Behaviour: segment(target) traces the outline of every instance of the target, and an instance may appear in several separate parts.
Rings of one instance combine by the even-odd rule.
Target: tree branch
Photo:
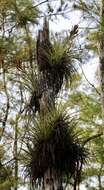
[[[89,137],[83,142],[83,146],[84,145],[90,141],[95,139],[96,138],[97,138],[103,135],[103,132],[102,132],[100,133],[99,133],[90,137]]]
[[[43,4],[48,2],[50,0],[45,0],[41,2],[32,7],[33,8],[35,8]]]
[[[101,96],[100,92],[99,92],[95,86],[88,80],[85,74],[81,65],[80,63],[79,65],[80,67],[83,75],[86,80],[90,85],[91,86],[94,88],[97,93]]]
[[[2,137],[5,130],[5,128],[8,116],[10,106],[9,99],[9,95],[7,89],[5,75],[5,69],[3,69],[3,76],[4,88],[6,96],[7,101],[6,106],[6,112],[3,120],[2,123],[3,128],[2,129],[2,133],[0,137],[0,141]]]

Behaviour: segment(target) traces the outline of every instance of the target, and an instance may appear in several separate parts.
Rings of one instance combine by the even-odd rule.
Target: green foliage
[[[5,151],[3,146],[1,144],[0,146],[0,190],[10,190],[11,187],[13,187],[15,182],[13,177],[12,174],[12,170],[10,166],[6,166],[1,163],[4,161],[5,157]]]
[[[104,164],[104,153],[103,155],[104,150],[103,152],[104,138],[103,137],[95,139],[94,143],[95,149],[95,153],[97,162],[102,164],[103,162]]]
[[[98,1],[94,1],[93,3],[93,0],[89,1],[83,0],[85,1],[81,0],[76,1],[78,2],[73,3],[73,6],[74,10],[79,10],[84,13],[83,18],[84,19],[89,18],[87,19],[91,19],[94,20],[92,19],[96,20],[96,17],[101,15],[99,15],[100,9],[100,3]]]
[[[4,152],[4,148],[1,144],[0,146],[0,160],[2,160],[4,156],[5,150]]]
[[[86,93],[84,92],[78,92],[76,93],[71,93],[73,94],[69,96],[69,99],[70,103],[69,103],[72,108],[74,107],[78,107],[79,109],[79,115],[80,119],[83,119],[81,120],[86,122],[90,121],[88,122],[92,121],[92,124],[94,120],[96,124],[96,119],[101,119],[101,109],[99,101],[96,98],[95,100],[95,95],[91,94],[93,95],[86,95]]]
[[[65,110],[63,113],[63,108],[61,112],[61,110],[57,110],[49,111],[49,113],[47,113],[45,117],[39,116],[34,122],[33,126],[30,127],[29,137],[28,135],[26,139],[27,151],[26,149],[27,154],[26,159],[28,162],[26,161],[26,170],[28,174],[29,175],[30,175],[32,180],[35,181],[38,179],[42,179],[44,175],[44,174],[48,169],[49,168],[53,168],[61,174],[63,175],[67,175],[71,177],[75,175],[76,172],[80,172],[81,166],[85,164],[87,158],[87,154],[88,154],[86,150],[81,143],[79,139],[79,135],[75,131],[76,123],[75,125],[74,118],[72,121],[71,119],[66,112]],[[31,143],[27,143],[27,138],[31,139]]]
[[[100,31],[96,31],[94,32],[90,32],[88,36],[87,37],[88,45],[87,43],[85,47],[87,48],[85,49],[91,50],[95,53],[99,54],[97,53],[99,53],[98,50],[98,44],[99,40],[101,37],[101,32]]]
[[[17,1],[17,2],[14,0],[8,1],[10,0],[4,0],[6,1],[1,1],[0,3],[1,11],[1,15],[5,16],[7,20],[8,18],[8,14],[10,15],[9,20],[10,21],[16,25],[18,27],[24,27],[27,25],[25,24],[31,23],[35,23],[36,25],[37,21],[37,17],[39,13],[38,9],[35,7],[33,7],[33,4],[31,0],[25,1]],[[5,10],[5,14],[3,15],[3,13]]]
[[[52,43],[45,47],[45,63],[48,62],[48,66],[45,67],[45,74],[48,76],[44,79],[42,71],[38,70],[36,54],[36,43],[32,36],[31,29],[33,23],[35,28],[41,16],[37,6],[34,5],[32,0],[0,0],[0,67],[5,68],[6,74],[6,84],[3,80],[3,75],[1,71],[0,88],[4,103],[1,100],[1,112],[0,121],[5,129],[2,142],[4,142],[6,153],[1,145],[0,148],[0,161],[4,163],[8,159],[13,155],[15,126],[17,118],[16,115],[19,116],[18,121],[19,125],[17,130],[18,136],[18,163],[20,169],[21,163],[26,166],[26,171],[34,181],[39,178],[42,178],[48,167],[53,167],[60,171],[66,178],[72,176],[74,178],[75,173],[80,170],[81,163],[85,163],[87,154],[86,150],[83,146],[84,139],[86,139],[94,134],[98,133],[102,126],[100,102],[97,94],[92,92],[89,94],[80,90],[82,83],[81,76],[75,72],[74,62],[81,60],[82,56],[80,50],[76,51],[79,41],[75,42],[75,38],[78,34],[78,27],[76,24],[70,33],[68,31],[68,36],[63,35],[58,38],[52,39]],[[104,161],[103,146],[104,142],[103,137],[98,137],[100,138],[93,139],[86,144],[90,151],[90,168],[88,164],[84,169],[81,178],[82,182],[100,174],[101,178],[104,174],[104,170],[103,165]],[[35,114],[28,114],[28,116],[23,112],[21,111],[23,107],[30,105],[31,100],[33,100],[33,105],[38,97],[38,104],[40,100],[43,92],[47,92],[44,86],[48,88],[53,87],[55,94],[55,105],[65,102],[64,108],[60,110],[53,110],[49,109],[47,114],[45,109],[45,118],[39,111]],[[83,18],[93,19],[95,22],[95,16],[99,17],[99,2],[77,0],[73,6],[75,10],[83,11],[84,15]],[[0,166],[0,190],[7,190],[16,186],[16,182],[13,176],[14,169],[8,162],[8,168],[5,164]],[[103,19],[101,23],[101,33],[99,30],[98,25],[96,31],[87,32],[87,28],[86,26],[87,40],[85,47],[88,51],[93,50],[97,52],[97,43],[102,36],[104,26]],[[48,5],[46,14],[60,14],[68,9],[67,1],[60,0],[59,7],[54,10],[54,6],[49,2],[46,4]],[[57,95],[65,84],[66,84],[69,97],[68,102],[63,98],[57,104]],[[8,104],[8,100],[10,104],[9,111],[5,109]],[[7,115],[7,120],[5,126],[3,122]],[[70,89],[70,80],[74,80]],[[23,148],[27,146],[27,148],[23,153]],[[27,97],[29,91],[30,101]],[[32,61],[33,67],[29,66]],[[75,1],[71,1],[72,5]],[[9,158],[8,158],[9,150],[10,152]],[[20,179],[18,182],[21,185]],[[79,32],[80,30],[80,23],[79,25]],[[25,146],[23,144],[25,140]],[[12,149],[10,147],[12,143]],[[39,81],[43,80],[42,83]]]
[[[79,123],[79,128],[80,126],[83,131],[83,138],[88,138],[96,134],[98,134],[98,132],[102,130],[102,122],[101,109],[100,105],[99,98],[98,94],[93,90],[90,94],[86,94],[86,92],[82,92],[78,91],[76,92],[72,92],[70,96],[69,94],[69,99],[68,103],[70,107],[70,108],[74,109],[73,108],[77,111],[73,114],[77,114],[78,119]],[[87,147],[89,148],[90,156],[90,161],[87,167],[84,168],[82,172],[81,179],[81,183],[87,184],[89,187],[90,189],[91,185],[89,179],[93,179],[93,177],[96,178],[96,182],[98,180],[98,176],[100,176],[101,180],[103,175],[104,175],[104,166],[103,168],[104,158],[103,153],[104,137],[103,136],[90,140],[92,141],[87,142]],[[102,186],[103,188],[103,184],[101,184]]]
[[[52,88],[55,95],[56,97],[57,95],[61,89],[62,85],[66,83],[66,84],[73,79],[72,78],[72,77],[75,72],[74,62],[77,60],[77,55],[76,57],[74,56],[75,54],[74,50],[72,50],[73,46],[73,42],[75,37],[77,34],[78,30],[78,26],[76,26],[71,30],[70,34],[66,37],[61,38],[61,36],[55,37],[54,38],[51,43],[49,39],[46,40],[41,43],[40,44],[38,47],[38,55],[39,71],[44,73],[44,77],[46,82],[49,89]]]
[[[27,34],[22,35],[22,33],[19,37],[15,35],[14,35],[10,37],[3,37],[5,38],[0,37],[0,55],[1,57],[0,62],[0,66],[5,68],[7,70],[11,69],[16,68],[19,70],[22,70],[26,68],[30,57],[30,49],[34,57],[35,51],[35,41],[33,44],[33,40],[32,37],[25,35]],[[30,42],[30,47],[29,45]]]
[[[33,95],[33,93],[37,90],[38,86],[37,74],[36,73],[36,68],[31,68],[33,69],[29,68],[28,69],[24,69],[22,72],[21,78],[21,82],[24,88],[32,95]]]
[[[53,47],[53,51],[51,52],[50,50],[49,54],[49,58],[50,64],[62,64],[60,62],[63,57],[64,57],[67,50],[67,49],[66,45],[58,41],[54,41]]]
[[[16,9],[16,16],[15,20],[16,18],[16,23],[18,27],[24,27],[27,25],[25,24],[31,23],[36,24],[38,23],[37,19],[39,12],[37,8],[33,8],[32,1],[29,2],[29,1],[24,2],[24,0],[22,4],[21,2],[15,7]]]
[[[56,75],[59,75],[59,78],[65,78],[67,82],[69,77],[71,81],[71,77],[74,71],[74,69],[72,63],[69,47],[67,47],[67,44],[62,43],[64,42],[54,41],[54,44],[52,46],[52,51],[49,50],[49,52],[47,56],[48,56],[48,60],[50,61],[48,61],[51,67],[52,69],[53,67],[53,73],[56,73]],[[57,77],[56,81],[58,79]]]
[[[71,85],[65,86],[69,88],[69,86],[71,90],[73,90],[77,89],[77,86],[78,88],[81,84],[81,82],[82,76],[80,74],[76,73],[74,74],[73,72],[72,81]]]
[[[1,183],[0,181],[0,190],[10,190],[11,187],[14,187],[14,181],[11,177],[11,182],[10,180],[6,180],[3,182]]]

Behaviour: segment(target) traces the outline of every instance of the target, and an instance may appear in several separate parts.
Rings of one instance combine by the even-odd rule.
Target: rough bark
[[[63,186],[62,184],[63,180],[62,182],[62,177],[60,173],[54,169],[53,168],[49,168],[44,175],[44,189],[47,190],[63,190]]]
[[[104,122],[104,0],[101,1],[100,14],[100,21],[101,25],[100,29],[100,33],[99,48],[99,54],[100,68],[100,78],[101,92],[101,102],[102,114],[103,124]]]
[[[44,175],[44,189],[47,190],[57,190],[57,182],[55,174],[55,170],[53,168],[49,168]]]
[[[43,30],[39,32],[37,43],[37,59],[39,70],[39,75],[43,77],[41,77],[42,82],[40,83],[44,84],[42,86],[43,90],[42,95],[40,99],[40,112],[42,116],[42,117],[46,117],[47,111],[49,111],[49,109],[52,109],[55,105],[55,98],[53,84],[50,85],[50,83],[49,78],[50,79],[48,75],[51,75],[51,73],[48,73],[47,67],[49,67],[49,65],[47,61],[46,57],[45,57],[48,52],[49,48],[51,48],[51,44],[49,38],[49,24],[45,17],[44,23]],[[62,179],[54,168],[48,168],[48,169],[44,174],[43,178],[43,182],[44,186],[43,189],[48,190],[62,190]]]

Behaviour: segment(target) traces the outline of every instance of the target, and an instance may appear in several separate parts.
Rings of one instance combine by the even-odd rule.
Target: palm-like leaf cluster
[[[57,94],[61,88],[64,81],[64,79],[67,83],[69,78],[71,81],[72,76],[75,71],[75,70],[72,64],[72,59],[69,52],[68,51],[66,44],[65,44],[61,42],[55,41],[52,47],[52,50],[49,50],[48,54],[47,52],[47,58],[49,65],[48,73],[48,77],[46,78],[50,78],[48,80],[49,86],[52,86],[53,84],[53,88],[55,92],[55,94]]]
[[[37,69],[35,67],[31,68],[31,67],[28,69],[24,69],[26,70],[22,71],[21,82],[24,88],[27,92],[29,92],[30,97],[28,102],[26,106],[26,110],[29,111],[29,115],[31,111],[32,115],[34,111],[35,114],[35,112],[40,110],[40,106],[39,101],[41,97],[45,87],[44,88],[44,84],[41,80],[41,76],[38,76],[37,73]]]
[[[87,155],[87,151],[79,141],[77,133],[75,131],[75,123],[70,119],[68,115],[64,112],[65,113],[58,111],[54,110],[56,111],[52,111],[47,114],[46,118],[43,119],[41,115],[37,120],[35,120],[34,128],[31,128],[31,134],[29,134],[29,138],[31,137],[32,144],[27,143],[28,151],[28,155],[29,161],[26,166],[28,174],[29,174],[34,182],[38,179],[42,179],[43,178],[45,173],[48,169],[49,168],[54,168],[61,176],[67,175],[71,177],[74,177],[76,172],[78,172],[81,168],[81,166],[85,163]]]
[[[37,61],[40,72],[43,73],[44,79],[47,84],[47,86],[50,90],[50,88],[54,91],[55,95],[56,96],[61,89],[63,82],[66,81],[66,82],[72,77],[73,73],[75,70],[73,66],[73,62],[72,45],[73,44],[72,42],[78,31],[78,26],[75,26],[68,36],[66,38],[62,39],[57,39],[57,38],[53,40],[53,43],[50,42],[49,35],[49,25],[46,19],[45,18],[44,26],[42,31],[39,31],[37,43]]]

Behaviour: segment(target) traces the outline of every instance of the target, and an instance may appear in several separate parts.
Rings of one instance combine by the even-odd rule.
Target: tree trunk
[[[98,182],[99,190],[102,190],[101,177],[102,176],[98,175]]]
[[[44,47],[51,48],[51,46],[49,38],[49,24],[45,18],[44,22],[43,31],[39,31],[39,33],[37,43],[37,59],[39,67],[39,76],[43,75],[42,76],[42,78],[41,78],[43,86],[42,85],[43,90],[42,95],[40,101],[40,113],[43,118],[47,117],[47,112],[55,107],[55,99],[54,90],[53,86],[49,83],[51,79],[47,77],[47,74],[51,75],[51,73],[48,73],[47,68],[46,70],[46,65],[45,60],[46,61],[44,56],[45,56],[47,52],[47,48],[46,51],[46,53],[44,53],[45,51]],[[48,170],[44,173],[43,180],[43,189],[48,190],[62,190],[62,179],[60,175],[59,177],[58,171],[57,171],[53,168],[48,168]]]
[[[44,189],[47,190],[56,190],[56,186],[55,173],[53,169],[49,168],[44,175]]]
[[[44,175],[44,189],[47,190],[63,190],[62,180],[62,176],[58,174],[58,173],[55,169],[51,168],[50,167]]]
[[[53,168],[48,168],[48,169],[45,173],[43,178],[43,182],[44,186],[43,189],[48,190],[63,190],[62,185],[62,180],[61,175],[59,175],[57,171]],[[40,112],[43,118],[47,117],[47,112],[48,112],[51,106],[52,109],[52,105],[50,103],[50,92],[45,91],[45,93],[43,93],[40,103]]]
[[[18,133],[17,135],[18,131],[17,133],[18,129],[17,130],[18,126],[18,121],[16,118],[15,131],[14,144],[14,159],[15,161],[14,166],[15,164],[14,169],[15,183],[15,185],[14,190],[17,190],[18,188],[18,157],[17,159],[18,155],[17,151],[17,147]]]
[[[101,101],[102,115],[102,119],[104,124],[104,0],[101,1],[100,14],[100,21],[101,25],[100,29],[100,33],[99,48],[99,54],[100,68],[100,78],[101,92]]]
[[[102,188],[102,184],[101,180],[103,167],[103,163],[101,163],[101,164],[98,175],[98,182],[99,190],[100,190],[104,189]]]

